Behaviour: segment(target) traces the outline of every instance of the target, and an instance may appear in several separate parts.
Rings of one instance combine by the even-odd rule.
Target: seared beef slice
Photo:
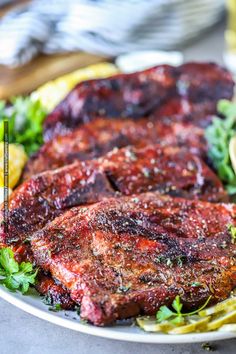
[[[144,119],[137,122],[130,120],[119,120],[109,121],[105,119],[98,119],[83,126],[64,136],[59,136],[44,144],[36,154],[30,158],[26,166],[24,174],[24,180],[38,173],[47,170],[51,170],[79,160],[90,160],[102,156],[114,148],[121,148],[130,145],[141,147],[151,144],[159,144],[162,146],[173,146],[184,147],[189,151],[200,156],[205,157],[207,149],[207,144],[204,135],[204,130],[190,123],[182,122],[172,122],[170,118],[160,122],[152,122]]]
[[[169,305],[179,293],[186,308],[190,308],[202,305],[211,294],[211,303],[225,299],[236,285],[236,248],[228,228],[229,224],[236,226],[235,217],[236,205],[224,204],[214,204],[161,196],[157,193],[148,193],[133,197],[125,197],[105,200],[92,206],[74,208],[62,215],[33,236],[32,245],[34,256],[38,264],[60,281],[70,292],[71,298],[81,306],[81,317],[96,325],[107,325],[119,319],[142,314],[153,315],[162,304]],[[195,287],[196,282],[200,285]]]
[[[53,137],[57,135],[63,135],[78,126],[93,120],[98,116],[112,118],[127,118],[138,119],[153,114],[157,110],[157,120],[162,115],[168,114],[170,103],[172,107],[170,111],[171,115],[178,114],[201,113],[201,118],[205,119],[203,115],[215,113],[217,101],[221,98],[231,99],[233,95],[233,89],[234,85],[231,74],[228,71],[213,63],[189,63],[178,67],[174,67],[167,65],[162,65],[143,71],[131,74],[121,74],[110,78],[86,81],[77,85],[46,119],[44,125],[44,135],[45,141],[49,141]]]
[[[94,203],[110,196],[129,195],[150,191],[158,191],[162,193],[194,199],[201,199],[215,202],[223,200],[227,200],[227,196],[219,179],[199,157],[180,149],[168,147],[164,148],[156,145],[141,149],[127,147],[120,150],[116,149],[98,160],[75,163],[53,171],[47,171],[30,179],[21,185],[10,197],[9,210],[9,235],[0,234],[0,241],[10,244],[23,241],[34,232],[69,208],[75,206]]]

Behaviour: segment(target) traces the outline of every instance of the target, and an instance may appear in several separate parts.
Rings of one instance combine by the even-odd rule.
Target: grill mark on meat
[[[158,233],[151,229],[152,223],[145,216],[141,219],[141,214],[137,215],[134,213],[130,214],[127,216],[120,215],[116,210],[112,210],[107,213],[101,213],[93,220],[92,224],[104,231],[111,232],[116,234],[120,234],[127,233],[133,236],[142,236],[148,239],[157,241],[164,245],[168,247],[167,251],[162,254],[165,259],[169,259],[171,262],[175,260],[179,257],[183,257],[185,260],[185,262],[193,261],[194,257],[188,257],[186,253],[181,250],[177,242],[174,238],[170,238],[170,232],[169,234],[164,231]],[[141,220],[142,226],[140,223]]]

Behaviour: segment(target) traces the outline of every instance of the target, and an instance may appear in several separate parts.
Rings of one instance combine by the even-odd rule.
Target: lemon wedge
[[[9,188],[11,189],[15,187],[18,182],[20,178],[25,164],[27,160],[27,156],[22,145],[14,144],[9,144],[9,151],[8,172],[9,172],[8,176],[8,180]],[[4,143],[0,141],[0,187],[4,187]]]

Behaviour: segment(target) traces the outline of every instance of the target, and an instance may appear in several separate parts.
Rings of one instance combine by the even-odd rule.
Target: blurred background
[[[236,48],[236,0],[102,0],[0,0],[0,97],[5,99],[14,95],[28,93],[48,81],[79,68],[106,60],[111,61],[115,60],[120,70],[127,72],[138,70],[153,65],[165,62],[176,65],[187,60],[214,60],[227,65],[230,69],[235,70],[236,64],[235,54]]]

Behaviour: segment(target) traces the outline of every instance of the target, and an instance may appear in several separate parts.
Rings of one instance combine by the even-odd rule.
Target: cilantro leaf
[[[183,306],[181,302],[180,297],[181,296],[177,295],[172,304],[172,307],[176,310],[177,314],[181,314],[181,311]]]
[[[29,262],[22,262],[20,265],[19,269],[21,269],[19,270],[26,273],[31,272],[33,271],[33,267],[31,263]]]
[[[4,248],[0,250],[0,283],[7,287],[9,290],[14,291],[18,290],[25,294],[28,290],[30,285],[36,284],[35,283],[37,272],[37,270],[34,270],[32,264],[29,262],[23,262],[19,264],[15,261],[13,251],[9,248]]]
[[[9,289],[14,291],[15,290],[19,289],[23,294],[27,292],[30,284],[34,284],[37,271],[31,274],[20,271],[20,272],[15,273],[6,277],[4,281],[4,285]]]
[[[176,315],[173,311],[172,311],[166,306],[161,306],[159,310],[156,314],[156,318],[158,322],[162,322],[169,319],[170,318]]]
[[[214,118],[211,124],[205,131],[205,135],[209,146],[208,155],[212,162],[216,170],[219,177],[225,185],[227,190],[229,194],[236,194],[236,176],[232,167],[230,158],[229,153],[229,144],[230,140],[236,133],[236,104],[230,101],[224,99],[218,102],[217,109],[220,114],[224,116],[224,119],[217,117]]]
[[[29,155],[38,150],[43,142],[42,131],[42,125],[47,112],[45,110],[39,100],[34,99],[29,96],[27,97],[20,97],[12,98],[11,101],[12,106],[6,106],[4,101],[0,101],[0,141],[4,140],[3,139],[3,121],[7,119],[9,123],[9,143],[18,143],[24,145],[26,151]]]
[[[181,302],[180,296],[178,294],[172,303],[172,308],[177,312],[175,312],[171,310],[166,306],[161,306],[159,310],[157,311],[156,316],[157,322],[160,323],[167,320],[173,324],[183,324],[184,322],[184,317],[196,314],[201,311],[201,310],[207,306],[212,296],[209,296],[207,300],[203,306],[198,309],[188,313],[181,313],[183,305]]]
[[[0,263],[5,272],[9,274],[16,272],[18,272],[19,268],[18,264],[15,260],[13,251],[9,248],[2,248],[4,249],[0,250]]]

